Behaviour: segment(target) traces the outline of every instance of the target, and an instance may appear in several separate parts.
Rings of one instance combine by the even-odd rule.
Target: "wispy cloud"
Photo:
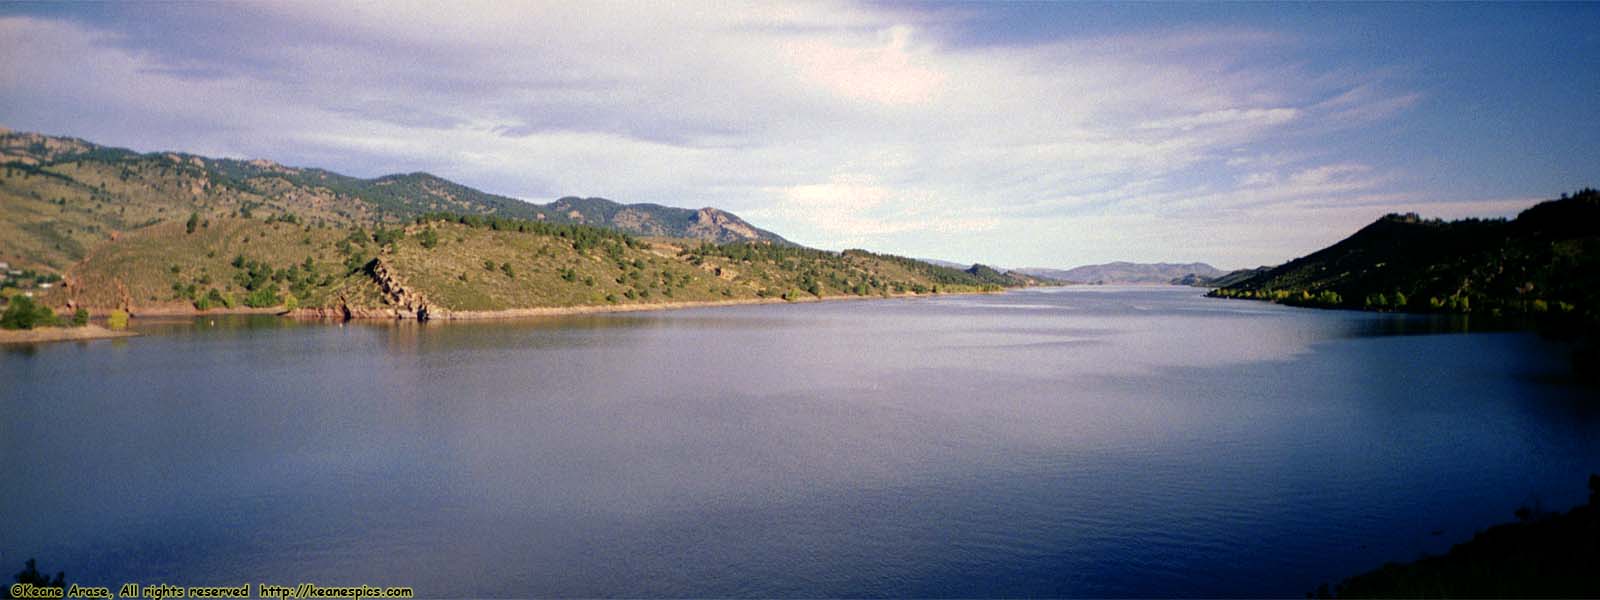
[[[143,4],[139,10],[204,32],[160,37],[123,19],[1,18],[0,117],[13,127],[32,127],[148,149],[169,148],[307,162],[365,175],[424,168],[494,192],[540,200],[570,193],[691,206],[721,205],[804,243],[828,247],[865,246],[912,254],[1056,265],[1106,258],[1206,258],[1244,263],[1282,259],[1289,243],[1230,250],[1210,238],[1235,235],[1259,212],[1308,203],[1334,207],[1353,199],[1408,200],[1369,166],[1287,141],[1307,132],[1362,126],[1403,113],[1419,96],[1379,73],[1322,72],[1300,63],[1253,61],[1256,52],[1298,52],[1297,37],[1268,30],[1187,28],[1021,44],[961,45],[950,34],[966,25],[962,11],[904,11],[851,3],[470,3],[273,3],[202,7]],[[1334,225],[1294,220],[1319,236]]]

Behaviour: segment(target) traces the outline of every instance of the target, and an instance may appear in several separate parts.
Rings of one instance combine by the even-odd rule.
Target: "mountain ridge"
[[[790,241],[718,208],[688,209],[651,203],[623,204],[601,198],[586,199],[586,205],[600,210],[570,210],[574,195],[543,205],[487,192],[422,171],[359,178],[320,168],[287,166],[267,159],[214,158],[178,151],[141,152],[97,144],[80,138],[0,129],[0,162],[8,176],[0,197],[9,195],[7,221],[26,221],[27,226],[0,230],[19,245],[44,251],[38,262],[21,252],[0,253],[0,260],[58,270],[83,256],[80,250],[94,240],[85,231],[105,236],[171,217],[170,211],[295,214],[315,221],[345,224],[394,224],[432,212],[490,215],[555,223],[596,225],[638,235],[701,239],[714,242],[753,241],[790,245]],[[119,203],[117,217],[85,210],[65,210],[69,198],[85,198],[98,208]],[[50,178],[52,185],[19,185],[12,176]],[[46,207],[22,205],[47,200],[58,206],[54,214]],[[50,231],[50,222],[63,222],[70,233]],[[149,206],[129,206],[129,200]]]
[[[1012,271],[1030,275],[1075,283],[1098,284],[1166,284],[1189,275],[1208,278],[1224,275],[1223,271],[1203,262],[1185,263],[1139,263],[1124,261],[1079,266],[1069,269],[1035,268],[1019,268]]]
[[[686,209],[568,196],[543,206],[490,194],[423,172],[399,173],[364,180],[317,168],[288,167],[268,160],[216,159],[172,152],[142,154],[78,140],[25,133],[0,134],[0,294],[0,303],[20,294],[47,309],[86,310],[89,314],[178,315],[236,311],[336,318],[443,319],[662,308],[672,306],[995,291],[1038,282],[981,267],[961,271],[865,250],[827,251],[800,247],[717,208]]]

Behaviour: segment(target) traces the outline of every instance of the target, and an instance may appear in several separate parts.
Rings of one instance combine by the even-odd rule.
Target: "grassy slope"
[[[241,303],[247,291],[234,279],[243,271],[230,263],[238,254],[272,267],[277,292],[294,292],[302,306],[332,306],[343,297],[355,306],[382,307],[375,281],[357,267],[380,253],[377,243],[352,233],[355,227],[409,222],[424,210],[527,218],[544,224],[568,219],[537,206],[483,193],[423,173],[360,180],[317,169],[290,168],[268,162],[212,159],[177,153],[140,153],[97,146],[80,140],[23,133],[0,133],[0,259],[15,267],[66,275],[69,287],[33,290],[48,304],[60,306],[71,300],[98,310],[119,307],[181,309],[213,289]],[[447,310],[471,310],[856,295],[975,290],[1028,283],[985,271],[973,274],[860,251],[833,253],[761,244],[704,247],[696,240],[657,239],[654,247],[578,247],[572,239],[539,233],[500,231],[454,223],[435,223],[441,244],[426,250],[414,236],[399,240],[384,258],[406,285]],[[694,221],[696,211],[649,205],[623,205],[597,200],[589,203],[614,211],[593,219],[623,222],[646,231],[693,230],[685,235],[728,236]],[[308,256],[316,266],[314,286],[301,266]],[[191,213],[204,224],[191,234],[184,230]],[[290,214],[299,224],[264,221]],[[730,214],[714,213],[716,217],[748,228]],[[514,277],[498,269],[509,263]]]
[[[417,226],[384,257],[409,287],[426,295],[430,302],[451,310],[498,310],[519,308],[651,304],[786,297],[793,299],[853,295],[879,295],[909,291],[915,286],[930,290],[939,283],[892,260],[867,254],[780,250],[781,256],[738,258],[697,253],[698,242],[658,238],[645,242],[648,247],[602,246],[579,251],[571,240],[557,236],[469,227],[455,223],[434,223],[439,242],[433,249],[423,248]],[[980,281],[967,284],[944,284],[942,291],[975,291],[983,288]],[[506,275],[501,266],[509,264],[513,275]],[[817,295],[806,291],[814,281]],[[875,278],[881,285],[869,285]]]
[[[572,222],[565,212],[477,190],[424,173],[399,174],[369,179],[350,177],[319,169],[286,167],[265,161],[214,159],[179,153],[140,153],[95,145],[81,140],[28,133],[0,133],[0,233],[0,259],[17,267],[60,273],[114,233],[131,231],[162,221],[184,221],[192,211],[209,218],[232,215],[249,208],[257,217],[293,213],[306,222],[345,225],[403,222],[427,212],[442,212],[532,219],[555,223]],[[726,229],[695,229],[693,210],[652,205],[623,205],[596,199],[605,209],[582,222],[642,233],[726,237]],[[783,241],[769,232],[760,232],[775,241]],[[726,213],[735,225],[747,225]]]
[[[372,216],[363,203],[339,203],[328,193],[295,188],[277,179],[266,178],[242,182],[221,181],[194,164],[155,155],[143,155],[110,162],[100,160],[66,161],[38,167],[15,165],[0,168],[0,236],[7,242],[0,246],[0,259],[17,266],[62,272],[100,244],[160,223],[181,224],[192,212],[213,220],[231,215],[249,205],[259,216],[293,212],[306,219],[336,223],[366,222]]]
[[[191,306],[194,299],[183,290],[192,285],[200,297],[213,288],[241,302],[247,292],[236,279],[245,270],[232,264],[237,256],[263,263],[286,276],[269,284],[281,294],[290,291],[292,282],[309,278],[315,285],[302,286],[297,300],[304,307],[337,306],[341,301],[376,309],[387,306],[370,275],[358,266],[380,257],[411,291],[423,294],[432,305],[454,311],[487,311],[525,308],[655,304],[771,298],[804,299],[839,296],[879,296],[916,292],[965,292],[997,288],[975,275],[910,260],[858,251],[836,253],[780,247],[763,244],[703,245],[691,240],[656,238],[632,245],[614,242],[583,247],[564,236],[441,222],[408,226],[408,235],[381,249],[368,231],[219,216],[190,233],[177,221],[153,225],[100,246],[69,272],[70,289],[54,290],[44,301],[61,305],[69,298],[96,310],[119,307],[171,310]],[[430,227],[438,237],[434,248],[424,248],[421,233]],[[302,267],[309,256],[314,269],[308,272]]]
[[[331,285],[314,285],[301,303],[309,307],[331,304],[341,292],[367,303],[378,303],[376,289],[365,273],[351,272],[342,265],[346,255],[337,250],[337,243],[348,235],[347,230],[282,223],[268,224],[259,219],[218,217],[190,234],[180,222],[161,223],[127,235],[96,249],[89,258],[69,272],[73,299],[91,308],[114,308],[129,302],[136,307],[178,307],[190,305],[192,301],[179,297],[172,284],[195,285],[202,294],[212,288],[241,300],[247,292],[234,279],[241,270],[230,263],[238,256],[267,263],[276,269],[302,267],[307,256],[313,259],[313,272],[318,283],[332,275]],[[67,293],[63,291],[47,297],[47,301],[66,301]],[[280,291],[287,291],[287,281],[274,282]]]

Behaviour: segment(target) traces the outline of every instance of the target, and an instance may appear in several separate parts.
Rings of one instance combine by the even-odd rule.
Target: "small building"
[[[42,282],[44,283],[39,283],[37,287],[41,289],[47,289],[52,288],[54,284],[50,282]]]

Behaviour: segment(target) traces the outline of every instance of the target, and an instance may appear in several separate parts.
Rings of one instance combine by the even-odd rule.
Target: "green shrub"
[[[109,316],[107,322],[108,327],[113,330],[122,330],[127,328],[129,321],[129,313],[119,309],[113,311]]]
[[[263,287],[253,291],[247,295],[244,304],[249,307],[256,308],[261,308],[277,306],[281,301],[274,288],[270,287]]]
[[[57,320],[53,312],[49,307],[37,303],[31,298],[20,294],[11,298],[10,304],[4,312],[0,314],[0,328],[11,329],[32,329],[39,326],[51,326],[57,324]]]
[[[75,327],[79,327],[86,326],[89,321],[89,313],[87,309],[79,306],[74,312],[72,320],[72,325]]]

